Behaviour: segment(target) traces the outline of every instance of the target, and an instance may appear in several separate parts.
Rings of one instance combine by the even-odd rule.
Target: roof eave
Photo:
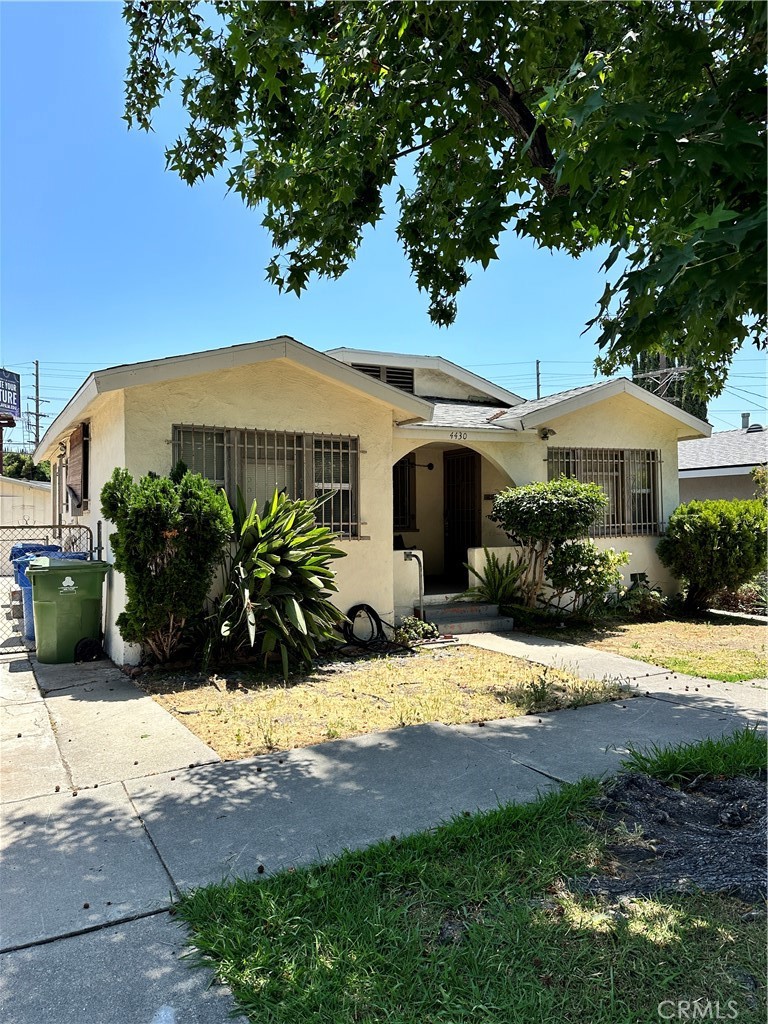
[[[694,432],[685,437],[709,437],[712,429],[710,425],[642,388],[625,378],[618,378],[613,380],[597,384],[589,390],[526,415],[515,417],[513,409],[510,416],[502,416],[496,421],[503,425],[512,425],[522,430],[531,429],[544,425],[552,420],[623,393],[631,395],[681,423]]]
[[[358,392],[362,393],[393,408],[396,422],[413,422],[431,419],[433,409],[432,403],[360,373],[341,361],[316,351],[288,336],[273,339],[130,364],[124,364],[94,372],[90,375],[49,427],[35,452],[35,459],[45,458],[60,437],[78,422],[97,395],[166,380],[180,379],[282,358],[289,359]]]

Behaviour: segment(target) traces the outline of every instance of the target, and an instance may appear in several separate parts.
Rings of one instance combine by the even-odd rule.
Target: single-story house
[[[742,413],[742,429],[716,432],[709,437],[680,441],[678,454],[680,501],[720,499],[749,499],[755,496],[755,483],[751,475],[753,469],[768,462],[768,431],[761,423],[750,424],[750,413]]]
[[[652,581],[671,588],[674,584],[654,554],[657,538],[678,500],[677,447],[681,439],[708,436],[709,426],[623,378],[529,401],[443,358],[345,349],[320,353],[286,336],[275,339],[98,370],[89,376],[48,429],[34,457],[52,460],[53,516],[95,527],[100,515],[99,492],[115,466],[125,467],[136,477],[151,471],[166,475],[179,458],[233,495],[239,485],[247,500],[264,500],[277,484],[298,497],[336,492],[322,508],[322,520],[336,532],[347,557],[335,563],[339,592],[335,600],[344,612],[357,602],[372,605],[386,621],[412,610],[418,594],[420,569],[407,548],[419,551],[429,587],[454,594],[468,585],[464,563],[482,564],[484,546],[497,548],[509,545],[503,531],[487,518],[495,493],[506,487],[566,474],[601,483],[611,504],[595,533],[599,543],[632,551],[628,572],[646,572]],[[115,573],[110,580],[105,625],[107,651],[117,663],[136,660],[139,652],[122,642],[114,623],[125,602],[123,577]]]

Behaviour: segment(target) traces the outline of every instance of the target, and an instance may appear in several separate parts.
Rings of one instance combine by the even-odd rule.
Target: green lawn
[[[461,818],[438,829],[345,855],[326,864],[262,879],[206,888],[182,897],[177,913],[192,926],[196,947],[226,983],[251,1021],[273,1024],[510,1024],[511,1020],[539,1024],[644,1024],[658,1020],[658,1003],[694,997],[737,1003],[740,1024],[765,1020],[761,994],[747,993],[742,986],[745,975],[765,974],[764,923],[741,919],[747,907],[734,900],[708,896],[632,900],[617,914],[590,897],[569,893],[562,879],[600,868],[603,858],[602,840],[583,823],[598,784],[586,780],[529,804]]]

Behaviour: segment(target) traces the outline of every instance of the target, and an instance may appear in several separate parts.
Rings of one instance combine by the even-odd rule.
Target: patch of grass
[[[765,732],[751,727],[746,727],[728,735],[693,743],[660,747],[655,745],[641,751],[633,747],[629,747],[629,757],[621,763],[625,769],[645,773],[669,784],[680,784],[698,778],[732,778],[745,775],[756,775],[765,771],[768,764],[768,741]]]
[[[231,986],[237,1001],[254,1024],[300,1024],[327,1020],[339,1024],[506,1024],[513,1020],[552,1024],[627,1024],[658,1019],[657,1006],[664,999],[735,1000],[741,1024],[763,1021],[763,993],[751,991],[752,979],[764,976],[765,948],[762,922],[743,919],[745,905],[719,897],[637,899],[612,907],[563,888],[563,878],[600,869],[604,841],[584,823],[598,784],[586,781],[545,796],[536,802],[462,818],[434,830],[348,854],[321,865],[251,881],[203,888],[181,897],[177,914],[191,926],[199,958]]]
[[[765,677],[768,672],[766,653],[766,631],[764,626],[714,617],[699,619],[680,619],[645,622],[608,620],[591,627],[583,625],[552,629],[538,623],[524,627],[530,632],[548,636],[561,641],[579,644],[640,660],[677,672],[728,682],[737,682]]]
[[[276,750],[283,750],[366,733],[437,721],[448,724],[482,721],[628,697],[628,691],[618,683],[584,683],[570,673],[536,665],[499,653],[468,646],[432,650],[422,649],[411,655],[370,659],[356,663],[330,663],[294,678],[287,686],[282,679],[241,671],[226,678],[185,675],[169,678],[145,677],[140,684],[166,709],[225,759],[235,759]]]

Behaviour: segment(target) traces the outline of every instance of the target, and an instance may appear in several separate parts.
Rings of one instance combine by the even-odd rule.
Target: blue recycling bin
[[[34,641],[35,637],[31,580],[26,575],[26,568],[36,555],[32,554],[14,560],[13,564],[15,577],[21,589],[23,616],[23,627],[22,632],[25,640]]]
[[[15,564],[17,560],[28,554],[35,553],[39,555],[48,553],[50,554],[61,551],[60,545],[52,544],[45,544],[34,542],[20,542],[12,546],[10,552],[9,561],[14,565],[14,580],[17,585],[21,585],[20,574]]]

